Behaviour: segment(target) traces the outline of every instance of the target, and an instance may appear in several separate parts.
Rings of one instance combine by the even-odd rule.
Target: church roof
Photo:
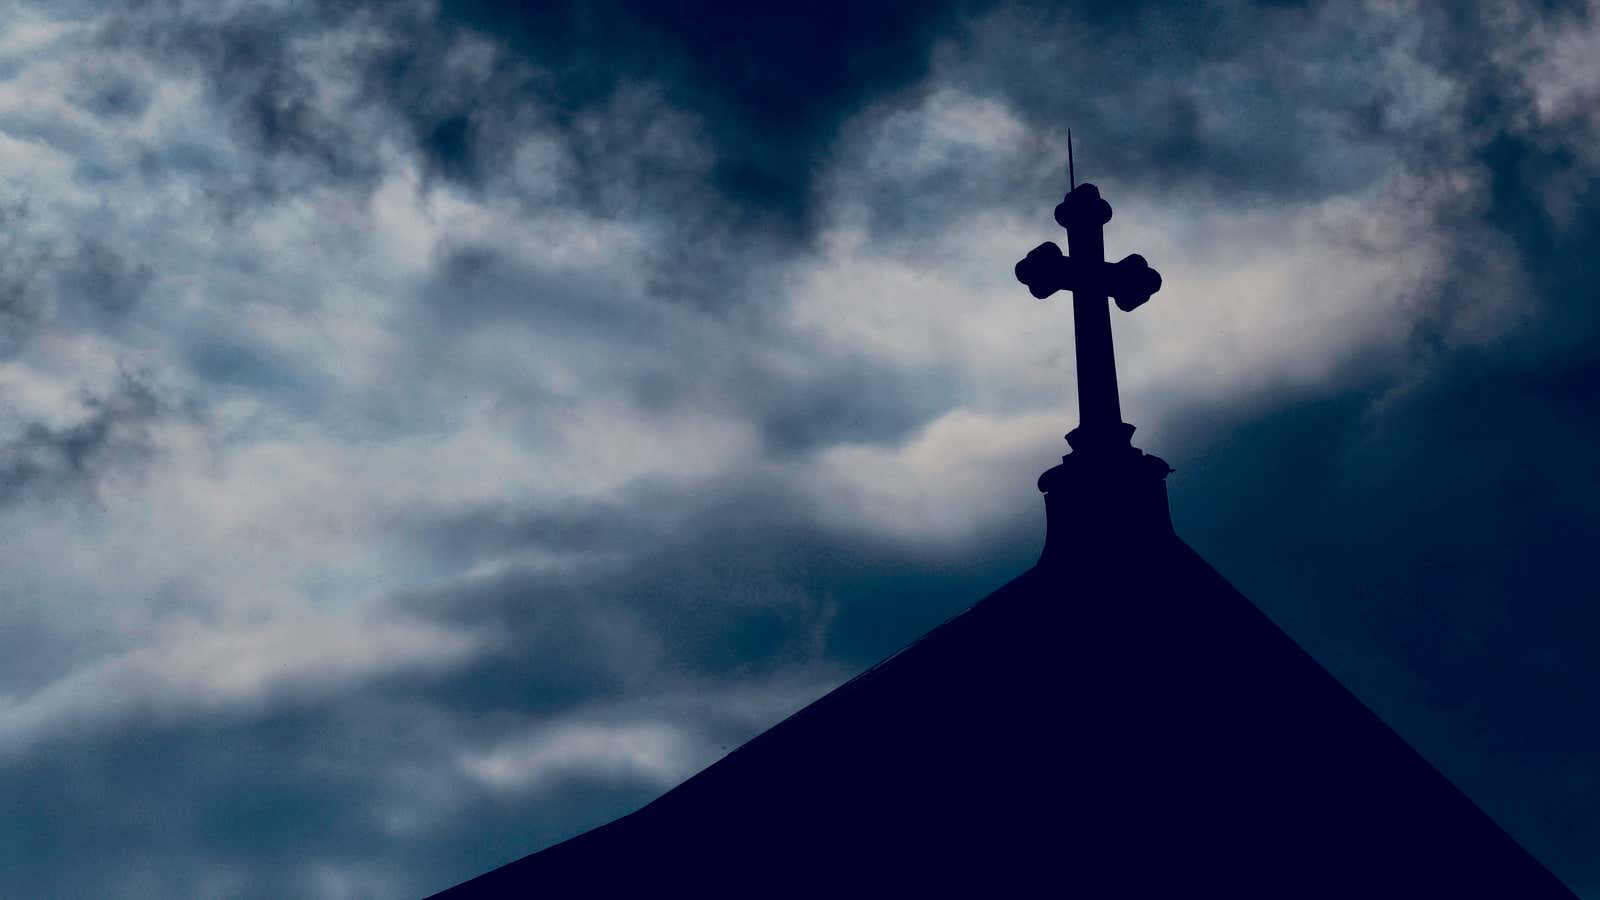
[[[1054,215],[1068,233],[1071,256],[1047,241],[1016,266],[1016,274],[1038,298],[1073,291],[1081,425],[1066,437],[1074,450],[1040,479],[1048,520],[1044,553],[1036,566],[917,642],[798,712],[635,813],[457,886],[441,897],[683,895],[691,896],[858,895],[869,893],[1122,897],[1421,897],[1572,898],[1572,893],[1173,533],[1167,506],[1166,463],[1131,446],[1133,427],[1121,421],[1107,300],[1131,311],[1160,289],[1161,279],[1137,254],[1111,265],[1104,260],[1103,229],[1113,212],[1093,184],[1075,184]]]
[[[530,893],[607,895],[651,891],[707,896],[971,889],[1118,896],[1415,896],[1572,897],[1564,887],[1467,798],[1180,540],[1164,539],[1047,559],[964,613],[771,729],[632,815],[486,874],[440,896],[458,898]]]

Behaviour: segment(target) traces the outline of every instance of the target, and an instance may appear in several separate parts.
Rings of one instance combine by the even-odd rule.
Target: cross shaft
[[[1131,430],[1122,422],[1107,298],[1113,298],[1127,312],[1146,302],[1161,285],[1160,275],[1135,253],[1112,265],[1104,260],[1103,226],[1112,218],[1111,208],[1094,185],[1086,183],[1075,187],[1055,209],[1055,220],[1066,229],[1070,254],[1065,256],[1053,242],[1042,243],[1016,264],[1015,275],[1040,300],[1062,289],[1073,292],[1075,343],[1077,359],[1080,426],[1069,438],[1075,449],[1084,446],[1126,443]]]

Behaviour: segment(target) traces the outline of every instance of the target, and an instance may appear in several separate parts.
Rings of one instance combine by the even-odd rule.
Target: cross
[[[1112,211],[1094,184],[1075,185],[1055,209],[1055,221],[1066,229],[1071,255],[1065,255],[1054,242],[1046,242],[1033,249],[1015,267],[1016,278],[1028,287],[1033,296],[1042,300],[1059,290],[1072,291],[1081,424],[1067,437],[1074,449],[1125,446],[1133,429],[1121,421],[1110,321],[1107,299],[1113,299],[1121,310],[1130,311],[1146,302],[1161,286],[1161,276],[1137,253],[1113,264],[1104,259],[1103,227],[1112,217]]]

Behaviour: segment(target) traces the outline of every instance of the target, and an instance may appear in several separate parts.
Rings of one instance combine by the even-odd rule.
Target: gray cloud
[[[27,208],[25,201],[8,198],[0,208],[0,220],[5,226],[6,237],[0,247],[0,348],[10,351],[23,341],[39,317],[41,301],[35,284],[48,258],[48,250],[26,236]]]
[[[151,425],[177,412],[134,373],[125,373],[114,390],[106,394],[87,394],[81,397],[82,417],[66,425],[54,426],[39,422],[29,422],[0,446],[0,502],[8,502],[29,491],[42,489],[53,493],[64,488],[93,492],[102,474],[138,465],[152,453]]]
[[[1594,886],[1591,691],[1584,557],[1597,485],[1583,473],[1595,373],[1587,248],[1596,234],[1588,84],[1547,70],[1521,33],[1593,32],[1592,20],[1561,8],[1524,14],[1292,4],[902,5],[825,17],[668,16],[651,6],[146,4],[112,10],[31,7],[1,42],[0,419],[6,546],[0,548],[2,796],[15,798],[0,873],[8,894],[374,896],[430,891],[621,813],[971,602],[1028,565],[1043,536],[1033,477],[1060,452],[1072,383],[1064,309],[1029,302],[1010,280],[1013,257],[1047,237],[1070,124],[1081,167],[1118,206],[1110,238],[1147,254],[1170,281],[1155,303],[1117,322],[1127,407],[1146,446],[1171,460],[1179,530],[1576,888]]]

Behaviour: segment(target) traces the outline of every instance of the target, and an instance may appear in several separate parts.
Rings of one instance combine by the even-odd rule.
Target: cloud
[[[1406,4],[1091,5],[896,5],[824,15],[666,15],[650,4],[165,4],[28,8],[0,40],[0,529],[0,717],[9,722],[0,796],[19,797],[0,870],[11,894],[362,896],[430,891],[622,813],[991,590],[1032,561],[1043,534],[1034,476],[1055,461],[1074,416],[1070,313],[1020,292],[1009,265],[1048,238],[1071,125],[1080,168],[1114,203],[1108,250],[1144,253],[1167,280],[1151,304],[1115,322],[1126,410],[1142,445],[1169,458],[1180,531],[1569,879],[1588,877],[1595,819],[1579,801],[1596,741],[1573,711],[1596,679],[1575,636],[1590,633],[1579,567],[1595,485],[1583,473],[1594,372],[1586,251],[1596,231],[1582,66],[1593,23],[1561,13],[1455,13]]]
[[[68,734],[81,740],[87,730],[113,727],[133,717],[168,718],[175,715],[200,715],[221,709],[247,709],[280,701],[284,695],[323,694],[349,689],[349,684],[404,668],[444,668],[470,655],[477,641],[470,634],[454,633],[423,623],[392,619],[343,622],[322,617],[234,627],[181,623],[170,626],[145,646],[105,659],[28,694],[25,700],[0,705],[6,740],[0,751],[12,756]]]
[[[693,773],[693,766],[706,756],[686,745],[686,736],[669,724],[641,723],[616,727],[594,726],[570,726],[499,746],[486,753],[466,755],[460,763],[469,775],[493,791],[508,792],[522,791],[551,779],[568,778],[578,775],[613,780],[639,778],[663,790]]]
[[[0,420],[0,503],[15,501],[21,495],[48,496],[64,491],[81,491],[92,498],[106,478],[133,473],[155,452],[156,432],[170,420],[183,418],[184,412],[162,396],[160,387],[134,372],[120,371],[105,389],[81,389],[65,396],[62,384],[37,377],[22,366],[0,367],[0,383],[17,392],[19,401]]]

